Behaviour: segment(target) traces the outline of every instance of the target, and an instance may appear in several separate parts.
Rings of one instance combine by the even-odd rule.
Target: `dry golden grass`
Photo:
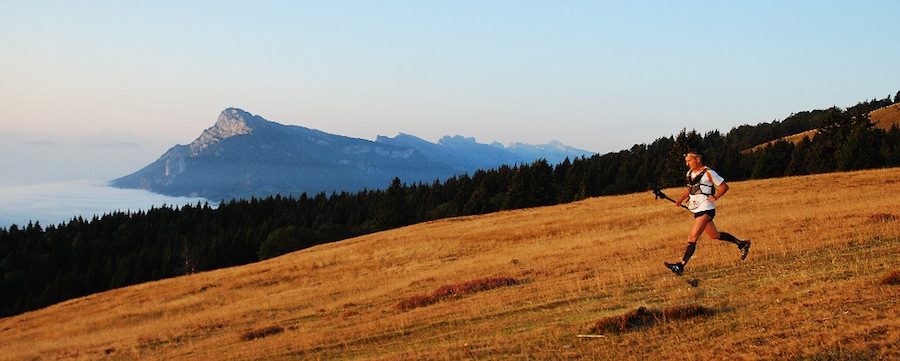
[[[817,129],[814,129],[787,136],[752,147],[743,151],[745,153],[753,152],[782,140],[795,145],[801,142],[807,138],[812,139],[821,132]]]
[[[874,122],[876,126],[882,129],[889,130],[893,126],[900,126],[900,103],[898,103],[870,112],[869,115],[870,120]]]
[[[661,263],[681,259],[691,218],[688,213],[647,193],[591,199],[571,204],[436,221],[320,246],[250,265],[149,283],[80,298],[0,321],[0,360],[62,359],[105,360],[160,359],[215,360],[296,359],[454,360],[465,359],[687,359],[900,359],[900,285],[881,281],[900,267],[900,169],[881,170],[731,183],[731,191],[719,203],[718,228],[754,242],[748,259],[742,262],[735,246],[702,238],[684,277],[675,277]],[[625,332],[611,332],[599,338],[577,338],[605,319],[620,317],[643,307],[647,310],[679,310],[702,307],[704,317],[677,317]],[[443,286],[461,284],[475,280],[508,277],[522,282],[406,310],[395,306],[404,299],[434,293]],[[685,280],[698,279],[697,288]]]

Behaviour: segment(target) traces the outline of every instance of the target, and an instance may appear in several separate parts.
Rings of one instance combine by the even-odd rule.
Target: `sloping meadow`
[[[124,288],[65,302],[42,310],[0,320],[0,360],[45,358],[98,359],[428,359],[447,360],[470,359],[900,359],[900,287],[896,281],[900,258],[900,169],[881,170],[731,183],[731,191],[718,202],[718,228],[754,242],[748,258],[742,261],[735,245],[702,238],[684,277],[677,277],[661,264],[681,259],[692,218],[686,211],[647,193],[590,199],[570,204],[435,221],[312,248],[259,263]]]

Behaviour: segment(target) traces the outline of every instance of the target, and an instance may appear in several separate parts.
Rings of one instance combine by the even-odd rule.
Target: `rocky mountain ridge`
[[[508,148],[498,144],[482,144],[463,136],[445,137],[435,144],[411,135],[402,133],[394,137],[380,136],[374,141],[337,135],[299,126],[276,123],[237,108],[227,108],[220,114],[215,125],[207,129],[191,144],[173,146],[156,161],[136,172],[109,182],[114,187],[144,189],[165,195],[202,197],[215,201],[237,198],[263,197],[276,194],[288,195],[311,194],[386,188],[395,177],[406,183],[442,181],[452,176],[500,166],[529,163],[542,158],[555,165],[564,159],[592,155],[587,151],[568,147],[558,142],[537,146],[516,143]]]

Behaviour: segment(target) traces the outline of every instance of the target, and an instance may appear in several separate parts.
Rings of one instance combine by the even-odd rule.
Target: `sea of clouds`
[[[95,215],[100,216],[118,211],[136,211],[165,206],[178,207],[188,204],[206,203],[204,198],[170,197],[143,190],[121,189],[108,186],[109,180],[132,173],[158,158],[174,141],[166,139],[155,140],[115,134],[84,139],[48,139],[4,132],[0,135],[0,228],[8,228],[13,224],[24,226],[31,222],[39,222],[43,226],[56,225],[80,217],[89,220]]]
[[[105,182],[85,180],[67,181],[33,185],[0,185],[0,228],[8,228],[13,224],[23,226],[31,222],[40,222],[41,226],[56,225],[69,221],[79,216],[89,220],[94,216],[100,216],[118,211],[136,211],[165,206],[172,207],[180,207],[188,204],[207,203],[204,198],[172,197],[158,194],[143,190],[121,189],[108,186]],[[211,201],[210,206],[216,206]]]

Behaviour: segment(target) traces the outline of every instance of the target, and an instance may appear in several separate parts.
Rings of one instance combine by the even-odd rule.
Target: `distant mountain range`
[[[594,153],[553,142],[544,145],[512,144],[508,148],[498,143],[480,144],[472,138],[446,136],[437,143],[432,143],[408,134],[400,134],[395,137],[378,136],[375,141],[337,135],[303,127],[279,124],[236,108],[229,108],[222,112],[214,126],[206,130],[190,145],[175,145],[153,163],[134,173],[111,181],[113,187],[143,189],[157,193],[175,196],[203,197],[214,201],[275,195],[298,195],[304,192],[311,195],[321,192],[355,192],[365,189],[384,189],[397,177],[407,184],[422,182],[430,183],[464,173],[472,174],[479,169],[492,169],[504,165],[530,163],[542,158],[553,164]]]

